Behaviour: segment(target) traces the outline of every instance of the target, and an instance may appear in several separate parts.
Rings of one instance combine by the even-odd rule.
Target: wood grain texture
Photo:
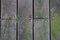
[[[1,20],[1,40],[16,40],[16,24],[15,20]]]
[[[18,16],[20,20],[19,19],[18,26],[18,40],[32,40],[32,35],[33,37],[32,32],[32,0],[18,0]]]
[[[50,26],[49,23],[50,25],[49,19],[50,21],[49,16],[49,0],[34,0],[34,19],[35,17],[34,22],[34,40],[50,40]]]
[[[34,21],[34,40],[50,40],[49,37],[49,28],[48,30],[49,24],[48,19],[37,19],[35,20]]]
[[[10,17],[11,19],[15,19],[16,17],[16,0],[1,0],[1,18],[2,18],[6,19]]]
[[[39,17],[48,18],[49,12],[49,0],[34,0],[34,17],[38,17],[41,18]]]

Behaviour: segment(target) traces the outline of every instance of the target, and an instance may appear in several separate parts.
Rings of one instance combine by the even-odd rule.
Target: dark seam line
[[[0,20],[17,20],[15,19],[3,19],[1,18]]]
[[[0,22],[0,40],[1,40],[1,20]],[[0,20],[1,18],[1,0],[0,1]]]
[[[18,21],[16,24],[16,40],[18,40]],[[17,7],[16,5],[17,9],[16,7],[17,11],[16,9],[17,12],[16,15],[18,18],[18,0],[16,0],[17,4],[16,3]]]
[[[15,19],[10,19],[4,18],[6,19],[2,18],[0,20],[17,20]],[[49,19],[47,18],[33,18],[36,19]]]
[[[32,14],[33,12],[32,16],[33,14],[32,26],[32,40],[34,40],[34,0],[32,0]]]
[[[50,34],[49,37],[50,35],[50,40],[51,40],[51,18],[50,7],[50,0],[49,1],[49,29],[50,27],[49,34]]]
[[[36,19],[49,19],[47,18],[33,18]]]

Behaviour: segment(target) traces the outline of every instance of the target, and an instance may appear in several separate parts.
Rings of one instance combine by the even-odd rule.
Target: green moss
[[[55,13],[54,18],[55,19],[51,20],[51,35],[53,40],[55,39],[55,36],[56,38],[58,34],[60,37],[60,17],[58,13]]]
[[[19,18],[17,15],[16,20],[17,24],[18,23],[20,19]]]

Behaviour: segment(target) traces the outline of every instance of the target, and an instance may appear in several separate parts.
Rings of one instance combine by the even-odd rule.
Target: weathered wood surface
[[[50,33],[49,29],[50,31],[49,27],[50,29],[49,22],[49,0],[34,0],[34,17],[35,17],[34,21],[35,19],[34,24],[34,37],[35,39],[33,40],[50,40],[50,36],[49,31]]]
[[[24,22],[19,22],[19,23],[18,26],[19,24],[18,29],[18,40],[32,40],[32,35],[33,37],[32,32],[32,20],[25,20],[25,22],[23,21]]]
[[[1,39],[0,40],[16,40],[16,24],[15,20],[1,20]]]
[[[37,40],[49,40],[49,0],[34,0],[34,18],[38,18],[36,19],[34,19],[34,39]],[[18,27],[18,40],[33,40],[32,35],[33,37],[32,33],[33,29],[32,22],[33,24],[32,20],[33,21],[32,17],[33,19],[32,7],[32,3],[33,5],[32,0],[18,0],[18,19],[17,17],[18,21],[17,19]],[[5,40],[16,40],[16,19],[14,22],[13,19],[17,18],[16,17],[16,10],[17,12],[16,7],[16,0],[2,0],[2,4],[1,8],[2,6],[1,10],[2,10],[1,14],[1,18],[5,19],[6,18],[11,18],[12,20],[9,20],[5,21],[7,20],[2,20],[1,23],[2,23],[1,26],[2,24],[1,29],[2,29],[1,34],[2,38],[0,39]],[[44,18],[42,19],[37,19],[39,18]],[[6,29],[4,25],[6,24]],[[6,35],[3,34],[4,32],[5,34]],[[13,3],[13,1],[14,1],[14,2]],[[12,3],[11,4],[11,2],[12,2]],[[6,8],[5,9],[5,7],[6,7]],[[8,10],[8,8],[9,8],[9,9]],[[46,20],[46,18],[47,18],[47,19]],[[3,38],[3,36],[4,36],[4,37]]]
[[[18,16],[20,20],[19,19],[18,26],[18,40],[32,40],[32,0],[18,0]]]
[[[16,12],[17,14],[16,9],[16,0],[1,0],[1,20],[0,18],[1,24],[1,40],[16,40],[16,20],[12,20],[15,19],[16,19]],[[7,20],[6,21],[6,19],[7,19]]]
[[[48,18],[49,14],[49,0],[34,0],[34,17],[36,17],[40,18],[40,17],[44,18]]]
[[[11,19],[15,19],[16,17],[16,12],[17,14],[16,10],[17,6],[16,8],[17,4],[16,6],[17,3],[16,2],[18,1],[14,0],[1,0],[1,18],[6,19],[10,17]]]
[[[48,26],[49,28],[48,24],[49,25],[48,19],[38,19],[34,20],[34,40],[49,40],[49,33]]]

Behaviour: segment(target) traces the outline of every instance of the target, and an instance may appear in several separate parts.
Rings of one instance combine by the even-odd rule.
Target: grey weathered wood
[[[18,40],[32,40],[32,0],[18,0],[18,15],[19,19],[18,24]]]
[[[24,20],[24,21],[20,21],[18,25],[18,40],[32,40],[32,20]],[[25,22],[24,22],[25,21]]]
[[[39,17],[48,18],[49,8],[49,0],[34,0],[34,14],[35,12],[34,17],[38,17],[41,18]]]
[[[15,20],[1,20],[1,40],[16,40],[16,24]]]
[[[16,4],[17,1],[15,0],[1,0],[1,18],[5,19],[10,17],[11,19],[15,19],[16,17],[16,7],[17,9]]]
[[[49,24],[48,19],[37,19],[35,20],[34,21],[34,40],[50,40],[49,37],[49,33],[48,26]]]
[[[49,0],[34,0],[34,17],[36,18],[34,24],[34,36],[35,40],[50,40],[50,30],[49,32],[50,28],[49,30],[50,26],[49,23],[50,25],[49,18]],[[37,21],[37,22],[36,23],[36,21]]]

